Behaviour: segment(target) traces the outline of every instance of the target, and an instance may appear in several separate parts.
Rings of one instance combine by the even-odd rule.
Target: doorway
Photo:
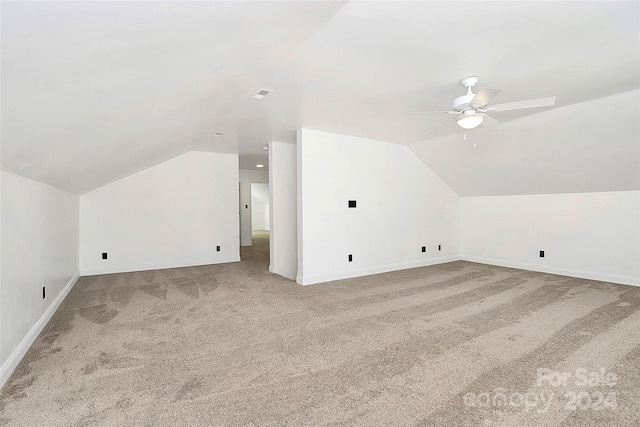
[[[268,234],[270,229],[269,206],[269,183],[251,183],[251,225],[252,235],[257,232],[262,232],[259,234],[263,235]]]
[[[260,263],[262,268],[268,270],[270,259],[270,221],[269,212],[270,204],[268,183],[250,183],[250,200],[248,214],[249,225],[248,230],[250,234],[251,238],[248,245],[241,245],[241,259]]]

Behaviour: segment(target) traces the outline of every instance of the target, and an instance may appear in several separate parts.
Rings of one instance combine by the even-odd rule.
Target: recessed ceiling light
[[[258,100],[262,100],[264,97],[273,92],[273,90],[266,89],[262,88],[259,89],[252,93],[251,98]]]
[[[258,168],[262,168],[265,166],[262,164],[257,164],[256,167]]]
[[[224,134],[220,132],[216,132],[214,135],[215,137],[219,137],[223,135]]]

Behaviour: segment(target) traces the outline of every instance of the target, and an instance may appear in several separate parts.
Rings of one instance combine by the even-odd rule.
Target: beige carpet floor
[[[304,287],[268,272],[268,235],[259,235],[251,248],[242,248],[242,262],[237,263],[98,276],[81,278],[2,390],[0,424],[14,426],[140,425],[145,426],[337,426],[348,425],[371,426],[631,426],[640,424],[640,288],[463,262],[458,262]]]

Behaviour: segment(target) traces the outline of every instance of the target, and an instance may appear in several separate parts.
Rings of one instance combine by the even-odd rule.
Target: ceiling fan
[[[479,81],[479,76],[468,76],[460,79],[460,84],[467,89],[467,94],[453,99],[453,109],[450,111],[444,110],[409,112],[413,114],[440,113],[444,113],[455,116],[447,120],[455,119],[458,125],[465,129],[472,129],[485,122],[485,125],[499,123],[497,120],[487,115],[487,113],[492,112],[551,106],[555,104],[556,96],[489,105],[490,100],[502,91],[499,89],[481,89],[477,93],[473,93],[473,88]],[[437,126],[445,122],[441,122],[433,126]]]

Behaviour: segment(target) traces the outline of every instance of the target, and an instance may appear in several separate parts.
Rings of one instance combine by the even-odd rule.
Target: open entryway
[[[265,165],[269,163],[267,155],[262,156],[240,156],[240,168],[239,172],[240,184],[239,205],[240,221],[240,246],[252,246],[253,242],[253,238],[252,233],[254,229],[268,231],[270,227],[269,210],[269,173]],[[258,169],[258,165],[263,166]]]
[[[269,185],[268,183],[251,183],[251,223],[252,237],[256,231],[269,231]]]
[[[250,203],[245,203],[242,207],[244,211],[245,223],[244,231],[245,235],[241,235],[242,244],[240,248],[241,259],[245,261],[251,261],[258,262],[263,270],[268,271],[270,259],[270,210],[269,187],[269,183],[260,183],[252,182],[245,186],[250,192],[244,199]]]

